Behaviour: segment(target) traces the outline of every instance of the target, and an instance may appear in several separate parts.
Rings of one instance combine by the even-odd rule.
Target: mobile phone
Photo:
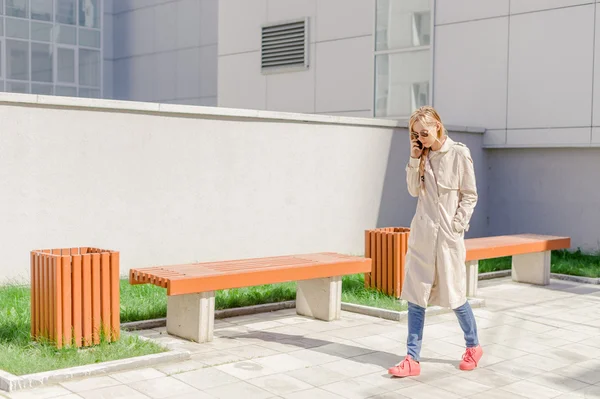
[[[420,147],[418,148],[422,150],[423,148],[423,144],[419,141],[417,139],[416,143],[417,141],[417,146]]]

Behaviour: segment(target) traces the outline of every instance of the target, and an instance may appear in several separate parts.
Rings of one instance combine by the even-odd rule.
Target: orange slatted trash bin
[[[371,273],[365,274],[365,286],[368,288],[374,288],[388,295],[399,298],[401,294],[404,277],[404,272],[405,258],[408,247],[408,240],[410,229],[401,227],[384,227],[365,231],[365,257],[372,259],[372,268]]]
[[[51,342],[59,348],[66,346],[86,347],[99,344],[103,336],[105,340],[116,341],[120,337],[120,291],[119,252],[89,247],[31,250],[31,335],[34,340]]]

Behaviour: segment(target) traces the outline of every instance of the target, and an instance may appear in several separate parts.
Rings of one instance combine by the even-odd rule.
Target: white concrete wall
[[[199,105],[217,105],[217,19],[218,7],[217,0],[115,0],[113,8],[114,42],[114,89],[113,98],[128,100]]]
[[[437,0],[435,36],[434,104],[444,116],[447,123],[486,127],[485,146],[491,148],[514,147],[587,147],[600,145],[600,62],[595,62],[600,54],[600,18],[596,17],[600,9],[596,2],[585,0],[489,0]]]
[[[122,274],[131,267],[324,251],[362,254],[365,229],[396,221],[393,210],[408,213],[414,203],[387,203],[386,216],[380,216],[384,179],[391,179],[388,157],[400,155],[404,163],[409,149],[401,146],[402,154],[390,154],[395,122],[334,116],[307,115],[162,104],[67,98],[0,93],[0,240],[4,249],[0,262],[0,281],[28,276],[29,250],[38,248],[96,246],[121,251]],[[403,169],[398,171],[396,190],[406,192]],[[386,195],[395,198],[405,197],[386,188]]]
[[[572,237],[572,248],[580,247],[585,251],[600,251],[600,189],[598,173],[600,169],[600,148],[568,149],[502,149],[486,150],[489,164],[489,206],[490,224],[489,233],[494,235],[524,233],[549,234]]]
[[[219,0],[218,25],[219,36],[218,51],[219,58],[218,79],[219,106],[227,107],[340,115],[371,116],[373,107],[373,46],[375,0]],[[261,24],[288,20],[304,17],[310,17],[309,48],[309,67],[307,71],[270,74],[261,74],[260,62]]]

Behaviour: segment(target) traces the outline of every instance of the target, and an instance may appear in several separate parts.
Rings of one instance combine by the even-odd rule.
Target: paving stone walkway
[[[484,356],[478,369],[463,373],[458,367],[464,344],[461,331],[453,313],[427,317],[422,354],[422,374],[415,379],[391,379],[385,371],[405,355],[406,322],[395,322],[344,312],[341,320],[327,323],[298,316],[291,310],[220,320],[216,322],[215,341],[201,345],[185,342],[167,335],[164,328],[141,331],[141,335],[193,352],[191,360],[63,383],[59,385],[16,392],[6,396],[12,398],[98,399],[103,398],[178,398],[183,399],[228,398],[240,399],[281,398],[296,399],[357,398],[416,398],[447,399],[464,397],[492,399],[531,398],[600,398],[600,287],[553,280],[549,287],[536,287],[500,279],[480,283],[479,296],[486,299],[486,307],[475,310]]]

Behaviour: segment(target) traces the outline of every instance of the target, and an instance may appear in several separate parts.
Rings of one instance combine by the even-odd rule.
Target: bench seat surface
[[[467,252],[466,257],[466,261],[478,260],[495,258],[507,256],[517,255],[570,248],[570,238],[568,237],[528,234],[512,235],[488,237],[465,239],[465,243]]]
[[[316,253],[297,255],[225,261],[140,268],[131,269],[129,275],[131,284],[153,284],[167,289],[167,295],[175,295],[195,293],[284,282],[323,278],[362,273],[367,273],[371,271],[371,259],[334,253]]]

